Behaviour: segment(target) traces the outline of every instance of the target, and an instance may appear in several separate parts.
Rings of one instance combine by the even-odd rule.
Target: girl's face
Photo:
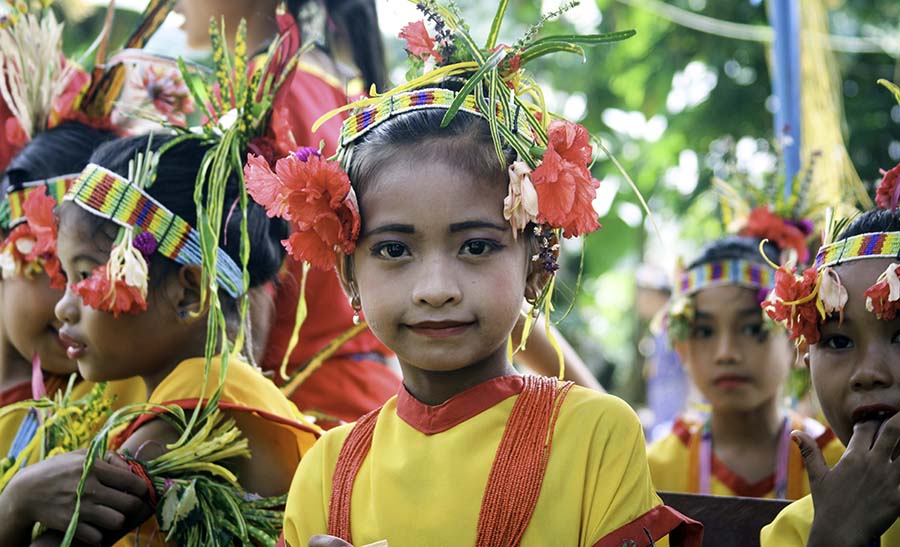
[[[41,273],[30,279],[16,275],[0,280],[0,312],[5,330],[10,342],[18,353],[29,361],[36,353],[40,358],[43,370],[56,374],[67,375],[77,371],[76,363],[66,356],[65,346],[58,336],[61,323],[54,314],[54,308],[64,292],[50,287],[50,280],[46,274]]]
[[[855,423],[871,419],[883,420],[900,410],[900,318],[888,321],[880,320],[866,309],[864,293],[893,261],[889,259],[866,259],[845,263],[834,268],[848,292],[848,301],[844,309],[843,322],[838,318],[829,318],[822,327],[820,342],[810,347],[808,358],[812,380],[826,419],[845,446],[849,442]]]
[[[67,355],[77,361],[78,369],[85,379],[95,382],[124,379],[138,376],[146,378],[159,373],[160,368],[177,361],[188,341],[184,335],[183,321],[177,317],[177,281],[165,280],[156,286],[151,282],[146,311],[135,314],[122,314],[116,319],[113,314],[86,306],[72,289],[72,285],[92,275],[95,269],[107,262],[112,244],[112,225],[108,223],[98,230],[90,215],[71,203],[60,208],[60,222],[58,240],[58,255],[68,282],[67,290],[56,306],[56,316],[63,324],[60,332],[69,347]]]
[[[413,150],[401,151],[370,183],[361,200],[362,228],[353,259],[353,273],[366,319],[374,334],[397,355],[402,365],[430,371],[451,371],[493,359],[505,359],[506,341],[518,317],[525,296],[530,260],[524,235],[515,240],[510,225],[502,216],[503,201],[508,189],[504,183],[481,180],[445,162],[417,158]]]
[[[721,285],[700,290],[693,296],[695,319],[689,338],[675,345],[695,384],[714,409],[732,411],[750,411],[779,396],[781,388],[786,380],[793,357],[793,353],[784,333],[779,330],[767,330],[755,290],[734,285]]]

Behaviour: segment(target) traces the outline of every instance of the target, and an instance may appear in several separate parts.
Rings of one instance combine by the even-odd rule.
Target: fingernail
[[[799,446],[801,446],[802,440],[798,432],[794,430],[791,434],[791,438],[794,443]]]

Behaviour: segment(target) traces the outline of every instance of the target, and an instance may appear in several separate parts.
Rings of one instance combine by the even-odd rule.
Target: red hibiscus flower
[[[541,163],[531,174],[532,182],[538,195],[538,221],[552,226],[564,229],[564,237],[576,237],[600,228],[593,202],[600,182],[592,177],[587,166],[591,159],[592,152],[587,132],[582,126],[563,121],[554,121],[550,126],[548,133],[548,147]]]
[[[28,226],[35,239],[35,243],[32,253],[28,256],[28,260],[41,263],[45,272],[50,279],[50,287],[58,289],[65,289],[65,278],[62,274],[60,263],[57,256],[57,246],[58,224],[53,211],[57,201],[41,189],[30,192],[23,204],[23,208]]]
[[[818,271],[814,268],[809,268],[804,271],[802,277],[795,274],[795,268],[788,272],[784,267],[777,269],[775,276],[776,282],[774,291],[775,299],[762,304],[768,316],[774,320],[782,323],[790,330],[790,340],[802,340],[809,344],[814,344],[818,342],[820,336],[819,327],[822,317],[817,307],[817,298],[816,293],[818,281]]]
[[[877,189],[875,201],[878,207],[884,209],[891,209],[897,206],[897,193],[898,177],[900,177],[900,163],[888,171],[882,171],[883,177],[882,181]]]
[[[14,228],[3,242],[2,247],[4,250],[8,250],[15,264],[15,272],[9,273],[23,274],[27,276],[40,271],[37,265],[32,265],[28,257],[33,253],[35,239],[28,225],[23,223]]]
[[[127,285],[123,279],[116,280],[114,286],[107,274],[107,265],[102,265],[93,271],[92,275],[86,279],[72,286],[72,290],[80,297],[85,304],[97,310],[111,313],[117,318],[121,313],[134,314],[146,310],[147,304],[139,288]]]
[[[754,237],[762,239],[768,239],[774,243],[781,249],[794,249],[797,253],[799,262],[805,262],[809,257],[809,252],[806,243],[806,234],[798,227],[788,222],[765,206],[759,206],[752,210],[745,226],[741,231],[739,235]]]
[[[354,249],[360,226],[358,208],[347,175],[336,162],[330,162],[315,154],[308,154],[305,161],[296,155],[292,154],[277,161],[274,173],[262,158],[250,155],[245,168],[245,178],[248,192],[253,199],[264,206],[270,217],[278,216],[291,222],[294,233],[282,243],[294,258],[306,261],[318,268],[326,270],[333,268],[336,250],[350,254]]]
[[[428,33],[423,21],[419,20],[408,24],[399,32],[399,37],[407,42],[407,50],[412,56],[417,57],[424,61],[430,56],[434,58],[437,63],[442,62],[443,58],[440,53],[435,50],[435,41]]]

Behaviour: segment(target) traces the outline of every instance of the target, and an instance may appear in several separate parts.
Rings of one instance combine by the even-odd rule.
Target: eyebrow
[[[473,229],[490,229],[505,232],[510,229],[510,225],[501,225],[486,221],[478,220],[471,221],[468,221],[451,224],[449,230],[451,234]]]
[[[378,234],[385,233],[397,233],[412,234],[416,232],[412,225],[404,224],[394,224],[386,224],[378,227],[366,232],[362,237],[367,237]]]
[[[742,316],[754,314],[762,314],[763,311],[762,308],[756,307],[754,308],[746,308],[738,312],[737,315]]]

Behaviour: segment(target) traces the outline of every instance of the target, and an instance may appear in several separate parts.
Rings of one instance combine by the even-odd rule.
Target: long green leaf
[[[585,57],[583,48],[574,44],[568,43],[546,43],[543,45],[529,48],[526,52],[521,55],[521,65],[523,66],[532,61],[545,55],[562,52],[575,54],[581,56],[583,60]]]
[[[526,51],[534,47],[542,46],[553,43],[581,44],[586,45],[598,45],[617,42],[633,37],[637,33],[633,28],[629,30],[598,34],[582,35],[574,34],[554,35],[541,38],[526,45],[524,49]]]
[[[505,56],[505,52],[501,51],[497,51],[489,57],[471,77],[466,82],[459,92],[457,96],[451,104],[441,122],[441,127],[446,127],[450,122],[462,106],[466,98],[482,80],[489,71],[496,70],[496,68]]]
[[[490,29],[486,43],[485,48],[489,50],[495,47],[497,39],[504,15],[508,4],[508,0],[500,0],[493,20]]]

